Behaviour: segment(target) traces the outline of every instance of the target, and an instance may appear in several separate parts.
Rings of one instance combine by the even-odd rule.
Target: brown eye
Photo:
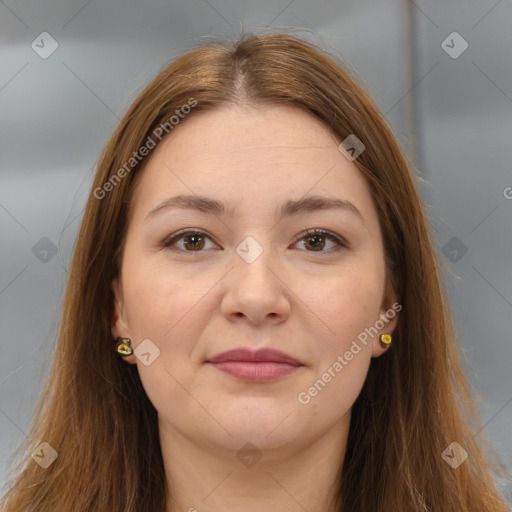
[[[346,243],[338,236],[324,230],[318,229],[314,229],[304,232],[298,242],[305,240],[304,246],[312,249],[307,252],[333,252],[324,250],[326,244],[326,240],[328,240],[335,243],[337,245],[331,250],[335,251],[347,247]]]
[[[185,252],[200,252],[205,248],[206,239],[210,240],[210,237],[199,231],[188,230],[179,232],[166,239],[161,245],[167,248],[171,248],[178,242],[183,240],[182,249]]]
[[[301,234],[301,238],[294,245],[304,240],[304,246],[307,252],[330,253],[347,247],[346,242],[340,237],[328,231],[319,229],[311,229]],[[173,234],[162,242],[160,246],[173,250],[177,250],[183,252],[204,252],[206,241],[212,239],[202,231],[192,230],[185,230]],[[336,245],[331,249],[324,250],[328,240]],[[181,242],[181,246],[176,245]]]
[[[318,235],[314,234],[316,235],[309,235],[303,238],[306,240],[306,247],[312,247],[314,251],[320,251],[325,247],[326,241],[326,237],[322,235]]]
[[[185,237],[181,237],[185,240],[184,245],[187,248],[192,248],[192,250],[199,250],[203,248],[204,246],[204,239],[202,235],[200,234],[195,234]]]

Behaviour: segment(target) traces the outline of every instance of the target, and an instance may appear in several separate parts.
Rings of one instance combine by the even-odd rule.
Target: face
[[[146,393],[157,410],[160,428],[210,449],[238,449],[249,441],[261,449],[288,446],[306,446],[331,430],[347,428],[352,406],[361,390],[372,357],[378,357],[386,350],[379,345],[378,334],[393,332],[397,318],[392,297],[385,297],[384,249],[377,214],[368,186],[357,166],[340,152],[336,139],[320,121],[303,111],[287,105],[254,110],[239,107],[200,113],[175,128],[152,153],[141,176],[133,198],[120,275],[114,280],[115,318],[111,334],[131,338],[135,354],[126,361],[136,364]],[[343,206],[318,208],[320,201],[293,206],[293,202],[312,199],[339,200]],[[173,205],[164,203],[177,195],[190,196],[197,202],[183,200]],[[207,197],[225,206],[225,212],[197,199]]]

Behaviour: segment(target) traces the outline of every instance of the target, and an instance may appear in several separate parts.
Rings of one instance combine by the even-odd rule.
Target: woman
[[[508,506],[495,488],[488,453],[470,388],[458,362],[455,331],[437,269],[439,264],[410,167],[398,144],[371,99],[331,56],[294,36],[270,34],[246,36],[234,45],[215,43],[193,49],[170,64],[140,94],[109,141],[100,160],[78,238],[65,297],[56,357],[36,414],[25,457],[4,498],[4,511],[261,511],[506,511]]]

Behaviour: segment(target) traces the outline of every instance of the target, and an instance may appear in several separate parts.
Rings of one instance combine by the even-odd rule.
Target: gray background
[[[281,1],[237,2],[233,0],[151,1],[4,1],[0,2],[0,34],[2,49],[2,71],[0,76],[1,148],[0,226],[1,230],[0,322],[0,482],[4,482],[7,457],[28,431],[32,411],[50,362],[70,256],[99,154],[116,124],[142,87],[169,61],[209,36],[237,37],[240,33],[303,27],[317,33],[329,50],[336,52],[375,99],[424,180],[420,188],[437,241],[437,247],[447,266],[446,280],[461,341],[469,360],[470,379],[482,400],[480,407],[488,436],[511,472],[512,468],[512,353],[511,342],[512,284],[512,178],[510,153],[512,129],[512,4],[510,0],[410,1]],[[49,39],[39,34],[46,31],[59,43],[56,51],[44,60],[32,47],[32,42],[50,48]],[[458,32],[469,47],[454,59],[463,47],[453,32]],[[315,41],[311,34],[295,32]]]

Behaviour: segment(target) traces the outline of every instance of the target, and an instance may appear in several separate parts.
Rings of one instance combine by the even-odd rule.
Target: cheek
[[[332,383],[328,386],[333,389],[339,386],[348,386],[358,391],[362,385],[371,359],[372,341],[371,329],[379,318],[379,311],[383,287],[378,270],[366,266],[341,273],[336,279],[331,279],[324,284],[322,292],[314,294],[314,301],[307,303],[322,321],[325,329],[321,329],[325,334],[317,338],[316,353],[318,364],[314,371],[320,378],[329,368]],[[325,380],[329,380],[329,375],[325,375]]]
[[[369,278],[372,274],[368,270],[362,274],[347,274],[325,286],[324,293],[316,297],[316,312],[328,328],[323,331],[327,334],[317,337],[315,345],[315,363],[311,370],[311,376],[298,395],[299,410],[303,408],[306,421],[314,422],[320,417],[324,418],[325,425],[331,425],[351,409],[364,384],[371,360],[372,348],[372,338],[366,335],[365,329],[372,327],[378,318],[381,288],[377,279]]]
[[[184,280],[162,270],[144,269],[139,265],[134,273],[128,273],[125,286],[126,304],[127,313],[130,320],[130,330],[134,340],[132,345],[135,349],[142,340],[149,339],[158,347],[159,355],[149,366],[144,365],[141,360],[137,360],[138,372],[147,395],[157,411],[169,411],[169,397],[178,408],[185,408],[190,398],[182,386],[190,388],[189,376],[195,372],[195,361],[191,361],[191,355],[204,327],[203,323],[207,321],[208,315],[204,308],[203,300],[207,290],[203,290],[202,280]],[[195,412],[200,415],[200,411]]]
[[[145,261],[142,253],[139,258],[133,258],[125,261],[124,276],[124,287],[127,315],[132,333],[136,340],[147,337],[153,337],[160,343],[174,331],[179,328],[179,322],[192,312],[195,304],[199,302],[204,294],[201,278],[195,279],[183,279],[180,275],[180,268],[174,269],[164,268],[160,265],[154,265],[149,261]]]
[[[364,267],[340,273],[339,277],[330,279],[323,287],[322,293],[316,293],[316,300],[318,315],[329,329],[329,335],[325,337],[330,346],[336,346],[337,351],[348,349],[352,341],[360,333],[374,324],[379,317],[379,311],[383,289],[383,284],[377,272],[368,267]]]

